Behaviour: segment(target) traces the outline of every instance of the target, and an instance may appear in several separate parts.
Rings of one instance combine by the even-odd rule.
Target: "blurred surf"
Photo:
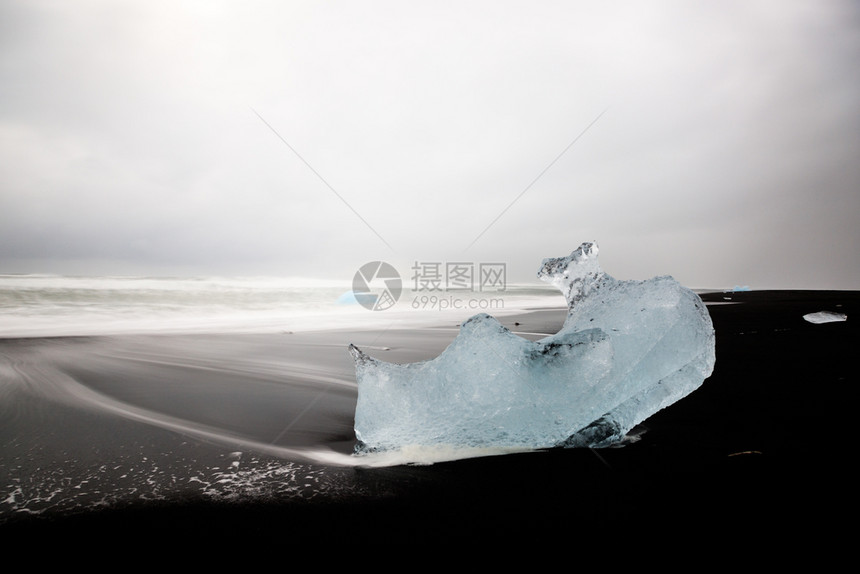
[[[383,312],[372,312],[358,304],[347,282],[296,278],[258,277],[85,277],[45,275],[0,275],[0,337],[79,336],[142,333],[253,332],[303,331],[397,323],[415,325],[436,321],[462,320],[480,311],[503,314],[531,306],[564,305],[556,290],[535,286],[508,286],[507,291],[495,293],[404,291],[396,305]]]

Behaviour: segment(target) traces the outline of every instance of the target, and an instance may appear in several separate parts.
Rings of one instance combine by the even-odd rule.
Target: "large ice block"
[[[563,327],[557,334],[534,342],[516,335],[487,314],[478,314],[463,323],[457,337],[443,353],[431,360],[403,365],[379,361],[350,344],[358,385],[355,422],[356,454],[426,446],[526,448],[573,447],[603,447],[618,442],[639,422],[697,389],[712,372],[715,361],[715,335],[709,313],[699,297],[667,275],[643,281],[619,281],[600,270],[597,243],[584,243],[569,256],[544,260],[538,276],[560,288],[570,306]]]

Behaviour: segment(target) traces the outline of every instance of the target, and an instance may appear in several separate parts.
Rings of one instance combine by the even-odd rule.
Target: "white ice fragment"
[[[804,315],[803,318],[810,323],[819,324],[834,322],[847,321],[847,315],[845,314],[829,311],[818,311],[820,312],[811,313]]]
[[[488,314],[478,314],[463,323],[459,334],[444,352],[432,360],[402,365],[376,360],[350,344],[358,383],[358,399],[355,412],[356,454],[418,447],[493,448],[603,447],[618,442],[639,422],[697,389],[712,372],[715,361],[714,330],[705,305],[697,295],[667,276],[644,281],[619,281],[600,270],[597,243],[584,243],[568,257],[545,259],[537,276],[559,288],[568,300],[569,312],[559,333],[534,342],[515,335]]]

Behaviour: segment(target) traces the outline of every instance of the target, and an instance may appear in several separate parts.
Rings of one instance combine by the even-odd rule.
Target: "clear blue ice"
[[[712,372],[715,362],[715,335],[707,308],[696,294],[667,275],[643,281],[617,281],[599,268],[597,243],[584,243],[569,256],[544,260],[537,276],[561,289],[570,307],[562,329],[556,334],[534,342],[513,333],[488,314],[478,314],[463,323],[459,334],[446,350],[433,360],[401,365],[377,360],[351,345],[358,385],[358,398],[355,415],[356,454],[391,451],[412,447],[497,448],[604,447],[621,441],[634,426],[697,389]]]

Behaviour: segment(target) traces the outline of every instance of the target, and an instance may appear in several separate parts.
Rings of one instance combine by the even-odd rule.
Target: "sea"
[[[378,357],[403,362],[435,357],[456,335],[460,322],[481,311],[500,317],[533,309],[557,308],[563,315],[564,299],[556,289],[543,285],[507,285],[503,292],[407,290],[392,293],[385,308],[366,306],[348,283],[304,278],[15,275],[0,275],[0,523],[29,516],[57,516],[144,502],[169,503],[176,499],[214,501],[251,501],[362,496],[367,487],[367,474],[355,475],[355,467],[396,467],[405,463],[427,465],[452,458],[452,453],[424,452],[357,459],[352,452],[355,440],[352,427],[356,396],[354,367],[346,349],[353,342]],[[459,453],[455,457],[477,457],[488,453]],[[396,480],[379,487],[387,492],[396,487]]]
[[[485,555],[488,545],[475,543],[477,534],[494,543],[504,539],[525,548],[566,548],[580,540],[609,542],[613,553],[633,540],[646,540],[649,549],[683,536],[712,545],[728,534],[737,543],[740,529],[756,543],[765,530],[781,542],[800,532],[805,544],[810,523],[844,531],[828,514],[850,494],[850,457],[824,455],[821,433],[796,432],[803,428],[838,429],[828,436],[850,436],[851,400],[836,401],[856,378],[850,352],[856,341],[857,292],[715,292],[706,298],[718,335],[718,367],[701,389],[648,419],[626,445],[607,449],[558,449],[530,452],[410,452],[375,458],[354,453],[355,370],[346,347],[352,342],[374,357],[400,363],[435,358],[457,336],[460,322],[479,312],[491,313],[524,337],[539,338],[560,324],[566,307],[562,294],[543,284],[510,285],[498,292],[401,291],[385,309],[367,308],[348,283],[297,278],[0,275],[0,542],[20,554],[19,541],[38,542],[46,555],[91,561],[120,542],[129,545],[135,560],[174,542],[196,560],[305,552],[304,540],[352,558],[404,543],[436,548],[473,548]],[[849,319],[817,325],[803,315],[824,310],[845,314]],[[57,552],[56,541],[74,540],[75,554]]]
[[[347,282],[319,279],[279,277],[230,277],[76,276],[25,274],[19,275],[0,275],[0,337],[86,336],[143,333],[244,332],[271,332],[281,330],[316,330],[363,327],[392,323],[420,326],[482,312],[498,315],[516,313],[528,308],[565,307],[564,299],[555,288],[541,284],[509,284],[502,290],[487,291],[461,290],[401,290],[392,306],[375,309],[363,306]]]

